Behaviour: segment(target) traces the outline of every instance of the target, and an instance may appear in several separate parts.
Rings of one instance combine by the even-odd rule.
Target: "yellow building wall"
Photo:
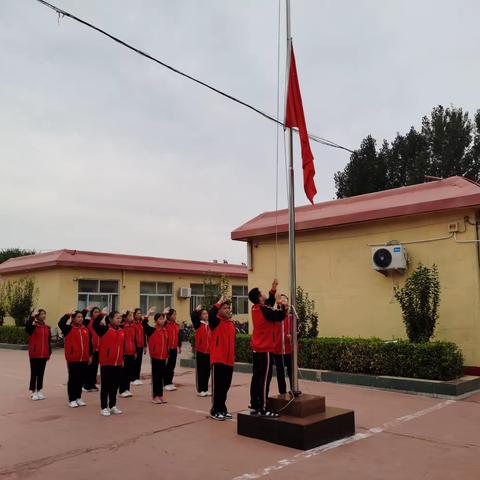
[[[405,245],[409,259],[409,267],[406,273],[386,277],[372,269],[371,248],[368,244],[382,244],[391,240],[406,242],[448,236],[448,223],[459,220],[462,229],[467,231],[458,234],[458,240],[477,240],[477,230],[475,226],[465,225],[463,219],[467,214],[473,222],[476,214],[473,210],[460,210],[447,213],[378,221],[344,227],[297,233],[297,285],[302,287],[316,303],[316,309],[319,314],[319,332],[321,336],[351,336],[368,337],[375,336],[385,339],[406,337],[400,308],[393,296],[393,286],[401,286],[420,261],[427,265],[438,265],[441,288],[440,314],[434,339],[453,341],[461,347],[465,357],[465,365],[480,366],[479,263],[476,243],[459,244],[453,239],[416,243]],[[275,270],[275,239],[259,239],[252,241],[252,269],[249,273],[249,288],[256,286],[268,290]],[[288,294],[288,245],[286,236],[281,236],[278,243],[278,266],[279,290]]]
[[[146,281],[167,282],[172,284],[172,307],[177,310],[177,321],[190,323],[190,299],[180,299],[177,295],[179,288],[184,287],[189,288],[191,283],[202,284],[205,278],[203,275],[182,275],[146,272],[71,268],[55,268],[55,269],[18,274],[2,275],[0,281],[13,280],[27,276],[34,278],[39,288],[39,297],[37,305],[47,311],[47,323],[54,326],[63,314],[77,307],[78,291],[78,279],[115,280],[119,281],[119,309],[124,310],[136,308],[140,305],[140,281]],[[231,290],[232,285],[247,285],[247,278],[227,277],[229,281]],[[248,320],[248,315],[235,315],[234,319],[243,322]],[[7,323],[12,323],[12,319],[7,319]]]

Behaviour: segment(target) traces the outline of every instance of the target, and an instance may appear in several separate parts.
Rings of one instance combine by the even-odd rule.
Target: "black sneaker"
[[[260,415],[264,417],[274,418],[278,418],[280,416],[279,413],[275,412],[270,412],[272,411],[265,410],[260,412]]]
[[[233,419],[232,413],[231,415],[229,412],[224,412],[223,415],[225,418],[225,420],[229,420]]]
[[[210,413],[210,418],[211,418],[218,421],[223,421],[225,420],[225,416],[221,413],[217,412],[218,413]]]

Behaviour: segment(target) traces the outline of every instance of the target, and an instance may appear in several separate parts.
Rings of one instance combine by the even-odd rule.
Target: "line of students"
[[[68,392],[69,406],[73,408],[86,405],[81,397],[82,391],[97,391],[96,378],[99,364],[101,381],[101,414],[105,416],[123,413],[116,405],[117,391],[123,397],[131,397],[130,383],[141,384],[140,377],[141,359],[147,348],[150,354],[152,371],[152,402],[159,404],[165,404],[163,390],[176,390],[173,380],[177,352],[181,352],[181,333],[177,323],[175,310],[168,308],[154,316],[155,327],[150,326],[148,318],[154,313],[152,308],[144,318],[140,308],[122,315],[115,310],[107,316],[95,306],[82,311],[74,310],[60,319],[59,327],[65,337],[65,354],[68,371]],[[285,367],[287,368],[291,388],[291,319],[287,312],[288,297],[275,294],[278,283],[275,279],[267,297],[257,287],[249,291],[249,299],[253,303],[252,310],[253,331],[251,343],[253,352],[253,373],[250,390],[251,414],[278,418],[278,413],[267,410],[267,401],[272,374],[272,365],[276,364],[279,393],[286,394]],[[216,420],[227,420],[233,418],[225,403],[231,384],[235,359],[235,326],[231,318],[230,300],[223,296],[208,312],[199,305],[191,315],[195,333],[196,369],[196,387],[199,397],[212,396],[210,416]],[[46,310],[38,310],[32,314],[26,326],[29,337],[29,350],[31,369],[30,388],[33,400],[45,399],[42,390],[45,365],[51,354],[50,341],[51,337],[50,328],[45,324]],[[207,390],[211,372],[212,394]],[[84,318],[89,311],[89,318]]]
[[[152,333],[148,324],[148,317],[154,313],[154,308],[150,309],[147,317],[143,317],[141,309],[121,314],[115,311],[106,316],[106,311],[88,307],[85,311],[74,310],[64,315],[59,321],[58,325],[64,337],[64,349],[68,373],[67,389],[69,405],[73,409],[87,404],[82,400],[82,391],[98,391],[96,384],[97,372],[100,365],[101,388],[100,392],[101,406],[101,414],[105,416],[122,413],[116,406],[116,397],[119,390],[122,397],[131,397],[130,383],[141,384],[140,378],[141,358],[146,351],[145,335],[150,338]],[[154,335],[149,343],[150,356],[152,360],[152,369],[155,374],[155,388],[152,394],[153,403],[166,403],[163,399],[163,384],[167,383],[170,390],[176,389],[173,383],[177,349],[181,346],[181,338],[174,309],[167,308],[162,313],[155,315],[156,327],[161,326],[165,333],[164,362],[168,357],[174,359],[168,368],[156,369],[158,341]],[[46,363],[51,355],[51,329],[46,323],[46,311],[41,309],[32,313],[26,324],[26,329],[29,339],[29,352],[31,372],[30,387],[32,401],[45,399],[42,391]],[[85,318],[89,311],[89,318]]]

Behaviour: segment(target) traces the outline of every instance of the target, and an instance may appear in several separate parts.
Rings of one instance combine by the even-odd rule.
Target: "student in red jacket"
[[[122,377],[125,337],[124,330],[120,328],[121,314],[117,311],[113,311],[108,315],[107,320],[97,317],[93,324],[93,327],[100,338],[99,357],[101,380],[101,388],[100,392],[101,404],[101,415],[106,416],[113,414],[121,414],[122,412],[116,405],[116,398],[120,382]]]
[[[88,366],[83,391],[88,392],[98,392],[98,388],[96,384],[99,364],[99,354],[100,338],[95,331],[93,327],[93,323],[97,317],[102,318],[107,315],[107,309],[100,310],[99,307],[88,307],[82,312],[84,315],[84,320],[83,324],[89,329],[91,335],[93,352],[92,355],[92,361]],[[85,318],[89,311],[90,313],[89,318]]]
[[[166,312],[160,313],[156,313],[154,317],[155,327],[151,327],[148,323],[148,316],[143,320],[143,327],[148,340],[148,347],[151,360],[152,384],[152,403],[161,404],[167,403],[163,396],[165,367],[168,356],[168,333],[165,326],[166,322]]]
[[[292,346],[291,339],[292,325],[291,314],[287,313],[284,322],[275,322],[274,326],[277,343],[274,353],[274,357],[276,369],[279,394],[284,395],[288,392],[287,391],[285,376],[285,368],[286,366],[290,385],[290,392],[292,388],[292,381],[291,358]],[[282,294],[279,298],[278,304],[288,308],[288,297]]]
[[[132,397],[132,393],[130,391],[130,382],[134,380],[135,374],[136,360],[138,353],[138,343],[136,338],[138,330],[134,322],[134,315],[132,311],[126,311],[122,319],[123,321],[121,325],[124,331],[124,337],[125,341],[124,350],[124,363],[121,382],[119,388],[120,396],[124,398]],[[144,337],[143,328],[142,326],[142,332],[141,336]],[[143,355],[143,347],[141,353]]]
[[[68,371],[68,379],[67,388],[69,403],[69,407],[74,408],[87,405],[81,398],[83,385],[86,377],[89,363],[91,363],[92,347],[91,335],[89,329],[83,325],[83,313],[77,310],[72,310],[72,312],[66,314],[59,320],[58,325],[64,337],[64,350]]]
[[[133,312],[134,320],[134,326],[136,330],[137,347],[136,354],[133,371],[133,377],[132,385],[136,386],[143,385],[143,383],[140,378],[141,374],[141,370],[143,355],[146,354],[146,345],[145,334],[142,323],[144,319],[143,313],[141,308],[135,308]],[[153,314],[154,309],[150,309],[147,315]]]
[[[194,345],[196,360],[196,383],[197,395],[203,397],[211,395],[208,390],[208,386],[210,375],[210,338],[211,334],[208,322],[209,315],[207,310],[203,309],[200,304],[191,314],[192,324],[195,330],[195,347]]]
[[[252,368],[253,372],[250,391],[252,414],[271,417],[279,417],[278,413],[272,412],[267,410],[267,402],[270,383],[272,375],[273,354],[277,343],[275,333],[275,322],[282,322],[287,314],[283,304],[280,309],[276,310],[272,308],[275,303],[275,296],[277,284],[277,280],[274,280],[268,299],[258,288],[251,289],[249,293],[249,299],[253,304],[251,312],[252,312],[253,331],[251,342],[253,353],[253,364]]]
[[[232,415],[228,411],[226,404],[227,395],[231,384],[235,359],[235,337],[236,333],[235,326],[231,319],[231,313],[230,302],[227,298],[222,296],[220,300],[215,304],[209,312],[209,326],[211,331],[210,346],[210,359],[212,367],[212,405],[210,415],[213,419],[222,421],[232,419]]]
[[[28,350],[29,354],[31,375],[30,376],[30,384],[29,388],[31,392],[31,399],[35,401],[46,399],[42,392],[43,386],[43,381],[46,364],[51,355],[51,331],[49,326],[45,324],[46,318],[46,311],[43,309],[38,309],[32,313],[26,323],[25,328],[28,338]]]
[[[166,327],[168,334],[168,360],[166,365],[164,378],[165,390],[172,391],[177,389],[173,382],[174,373],[177,357],[177,353],[181,353],[181,344],[182,342],[180,328],[176,320],[176,312],[174,309],[170,308],[166,316],[167,320]]]

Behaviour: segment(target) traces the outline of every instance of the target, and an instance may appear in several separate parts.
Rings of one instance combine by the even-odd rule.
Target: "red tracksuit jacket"
[[[124,337],[125,341],[124,350],[124,355],[135,355],[137,352],[137,347],[138,343],[137,342],[136,335],[138,330],[135,324],[130,324],[126,323],[123,325]],[[143,334],[143,326],[142,328],[142,336]]]
[[[26,330],[29,336],[28,339],[28,350],[30,358],[45,358],[49,359],[51,354],[51,348],[50,344],[51,334],[50,326],[43,324],[39,324],[33,325],[33,319],[28,319],[26,326]]]
[[[143,326],[141,321],[134,321],[134,323],[133,324],[136,330],[136,342],[137,348],[144,348],[145,346],[145,334]],[[148,317],[144,317],[147,319],[148,321]]]
[[[220,363],[233,367],[235,362],[235,341],[236,331],[234,323],[230,319],[226,320],[219,316],[218,315],[219,306],[215,305],[209,312],[209,324],[211,332],[210,343],[210,360],[211,364]]]
[[[100,341],[99,360],[100,366],[123,366],[125,335],[124,331],[120,328],[115,329],[112,325],[106,327],[102,334],[97,330],[100,336]]]
[[[90,333],[87,327],[82,325],[78,327],[72,325],[70,331],[64,336],[65,340],[64,349],[67,362],[88,362],[90,355]]]
[[[278,355],[285,354],[291,354],[292,350],[291,338],[287,338],[289,334],[291,336],[292,329],[291,331],[291,314],[287,314],[283,322],[274,322],[275,336],[277,341],[274,353]]]
[[[154,327],[152,333],[148,337],[148,342],[149,354],[152,359],[166,360],[168,356],[168,333],[165,327]]]
[[[256,304],[252,306],[252,313],[253,331],[251,341],[252,350],[255,352],[261,352],[272,353],[276,350],[279,335],[278,328],[274,326],[276,322],[282,322],[286,315],[285,309],[275,310],[266,305]]]
[[[179,326],[176,322],[172,321],[167,321],[165,327],[168,333],[168,348],[170,349],[174,349],[178,348],[180,343],[179,338],[179,334],[180,330]]]

